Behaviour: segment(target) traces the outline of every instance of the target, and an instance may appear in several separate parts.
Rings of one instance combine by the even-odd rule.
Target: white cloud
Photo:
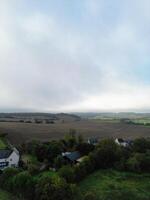
[[[17,12],[16,9],[18,1],[12,3],[8,0],[0,3],[0,39],[0,90],[1,88],[0,108],[27,109],[56,111],[97,110],[126,110],[150,108],[150,104],[148,100],[150,96],[150,87],[144,83],[136,73],[137,67],[142,66],[145,61],[149,62],[149,47],[148,42],[150,38],[147,33],[150,29],[141,30],[142,23],[148,23],[150,19],[147,9],[149,4],[147,0],[141,4],[139,0],[133,9],[133,5],[129,8],[129,1],[124,1],[123,5],[115,1],[113,7],[103,1],[85,1],[85,6],[90,15],[85,15],[82,19],[78,19],[78,15],[76,16],[77,24],[72,24],[73,19],[68,22],[64,16],[56,16],[50,12],[45,12],[39,8],[29,11],[25,10]],[[118,16],[112,19],[110,16],[117,13],[113,9],[118,6]],[[137,23],[139,9],[140,11],[140,23]],[[87,24],[89,17],[92,20]],[[74,16],[66,16],[72,18]],[[82,24],[79,20],[83,20]],[[24,1],[21,1],[22,6]]]

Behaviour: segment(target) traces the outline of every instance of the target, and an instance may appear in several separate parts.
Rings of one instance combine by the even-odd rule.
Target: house
[[[77,163],[80,163],[84,161],[84,159],[88,156],[84,156],[80,157],[78,160],[77,158]]]
[[[130,140],[125,140],[121,138],[116,138],[115,141],[115,143],[121,146],[125,147],[129,147],[132,143],[132,141]]]
[[[75,164],[79,161],[77,161],[80,157],[81,159],[81,156],[79,152],[77,151],[73,151],[75,152],[68,152],[62,153],[62,155],[64,158],[65,159],[70,163],[73,164]]]
[[[11,148],[13,149],[0,149],[0,170],[2,170],[8,167],[18,167],[20,156],[18,150],[15,148]]]
[[[91,138],[89,138],[87,142],[89,143],[87,144],[97,145],[98,143],[98,139],[93,137]]]

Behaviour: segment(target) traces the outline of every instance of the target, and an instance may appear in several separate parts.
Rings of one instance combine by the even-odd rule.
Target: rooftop
[[[9,157],[12,152],[12,150],[6,149],[1,149],[0,152],[0,159],[4,159]]]

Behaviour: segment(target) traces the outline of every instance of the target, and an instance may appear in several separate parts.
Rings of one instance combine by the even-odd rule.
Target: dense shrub
[[[12,178],[17,175],[20,171],[19,169],[13,168],[6,168],[0,176],[0,187],[10,191],[12,191],[12,189],[10,185],[12,185],[10,183]]]
[[[134,140],[133,145],[133,150],[134,152],[145,153],[149,148],[150,150],[150,140],[148,139],[142,138],[138,138]]]
[[[38,200],[68,200],[72,199],[73,200],[75,196],[76,187],[74,185],[70,185],[66,183],[64,179],[57,177],[52,177],[44,176],[42,177],[41,177],[36,186],[36,194],[35,199]]]
[[[67,162],[62,155],[58,155],[54,160],[54,166],[57,170],[58,169],[67,164]]]
[[[76,148],[76,150],[80,152],[82,156],[83,155],[87,155],[92,151],[94,150],[94,145],[86,143],[79,143]]]
[[[97,147],[95,151],[91,155],[96,164],[96,168],[108,168],[113,167],[115,162],[119,160],[120,160],[121,155],[120,152],[120,147],[116,144],[115,143],[113,139],[104,139],[106,140],[102,140]]]
[[[32,176],[27,172],[22,172],[13,177],[12,183],[13,185],[13,193],[15,194],[19,194],[17,195],[21,194],[24,197],[28,199],[33,199],[34,195],[34,190],[35,182]]]
[[[99,200],[99,199],[95,193],[96,192],[92,192],[90,191],[89,193],[89,191],[84,195],[83,200]]]
[[[127,160],[127,165],[128,169],[134,172],[150,172],[150,152],[148,151],[145,153],[136,153]]]
[[[74,169],[70,166],[66,165],[67,166],[63,166],[63,167],[59,169],[58,173],[60,177],[64,178],[68,183],[73,183],[75,179]]]

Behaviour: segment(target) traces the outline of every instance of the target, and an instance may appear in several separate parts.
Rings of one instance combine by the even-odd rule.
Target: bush
[[[27,172],[22,172],[13,177],[12,184],[13,189],[13,193],[16,194],[20,195],[20,194],[24,197],[28,199],[33,199],[34,195],[35,183],[35,181],[31,175]]]
[[[3,172],[0,176],[0,187],[5,189],[11,192],[12,190],[9,183],[10,183],[11,179],[20,172],[20,170],[15,168],[6,168],[6,170],[5,168]]]
[[[139,139],[135,139],[133,143],[133,150],[134,152],[145,153],[149,148],[150,150],[150,141],[148,139],[142,138],[137,138]]]
[[[36,191],[35,199],[38,200],[68,200],[72,199],[73,200],[75,196],[76,188],[74,185],[67,184],[65,180],[59,177],[52,177],[44,176],[40,178],[36,186],[36,188],[35,193]]]
[[[121,156],[120,151],[120,147],[117,145],[115,143],[113,139],[104,139],[106,140],[102,140],[99,144],[96,149],[91,155],[91,156],[95,162],[96,163],[96,167],[99,168],[110,168],[114,166],[115,162],[120,160]]]
[[[30,175],[34,175],[38,174],[39,170],[38,166],[33,164],[29,164],[28,167],[28,171]]]
[[[134,172],[150,172],[150,152],[146,152],[145,154],[143,153],[138,153],[132,154],[134,155],[127,160],[127,164],[128,170],[130,170]]]
[[[88,192],[84,195],[83,200],[98,200],[98,198],[95,193],[96,192]]]
[[[63,166],[63,167],[59,169],[58,173],[60,177],[64,178],[68,183],[73,183],[75,178],[75,176],[74,171],[72,167],[67,165],[68,166]]]
[[[82,155],[88,155],[90,152],[94,150],[94,145],[86,143],[79,143],[76,148],[78,152],[79,151],[81,154]]]

